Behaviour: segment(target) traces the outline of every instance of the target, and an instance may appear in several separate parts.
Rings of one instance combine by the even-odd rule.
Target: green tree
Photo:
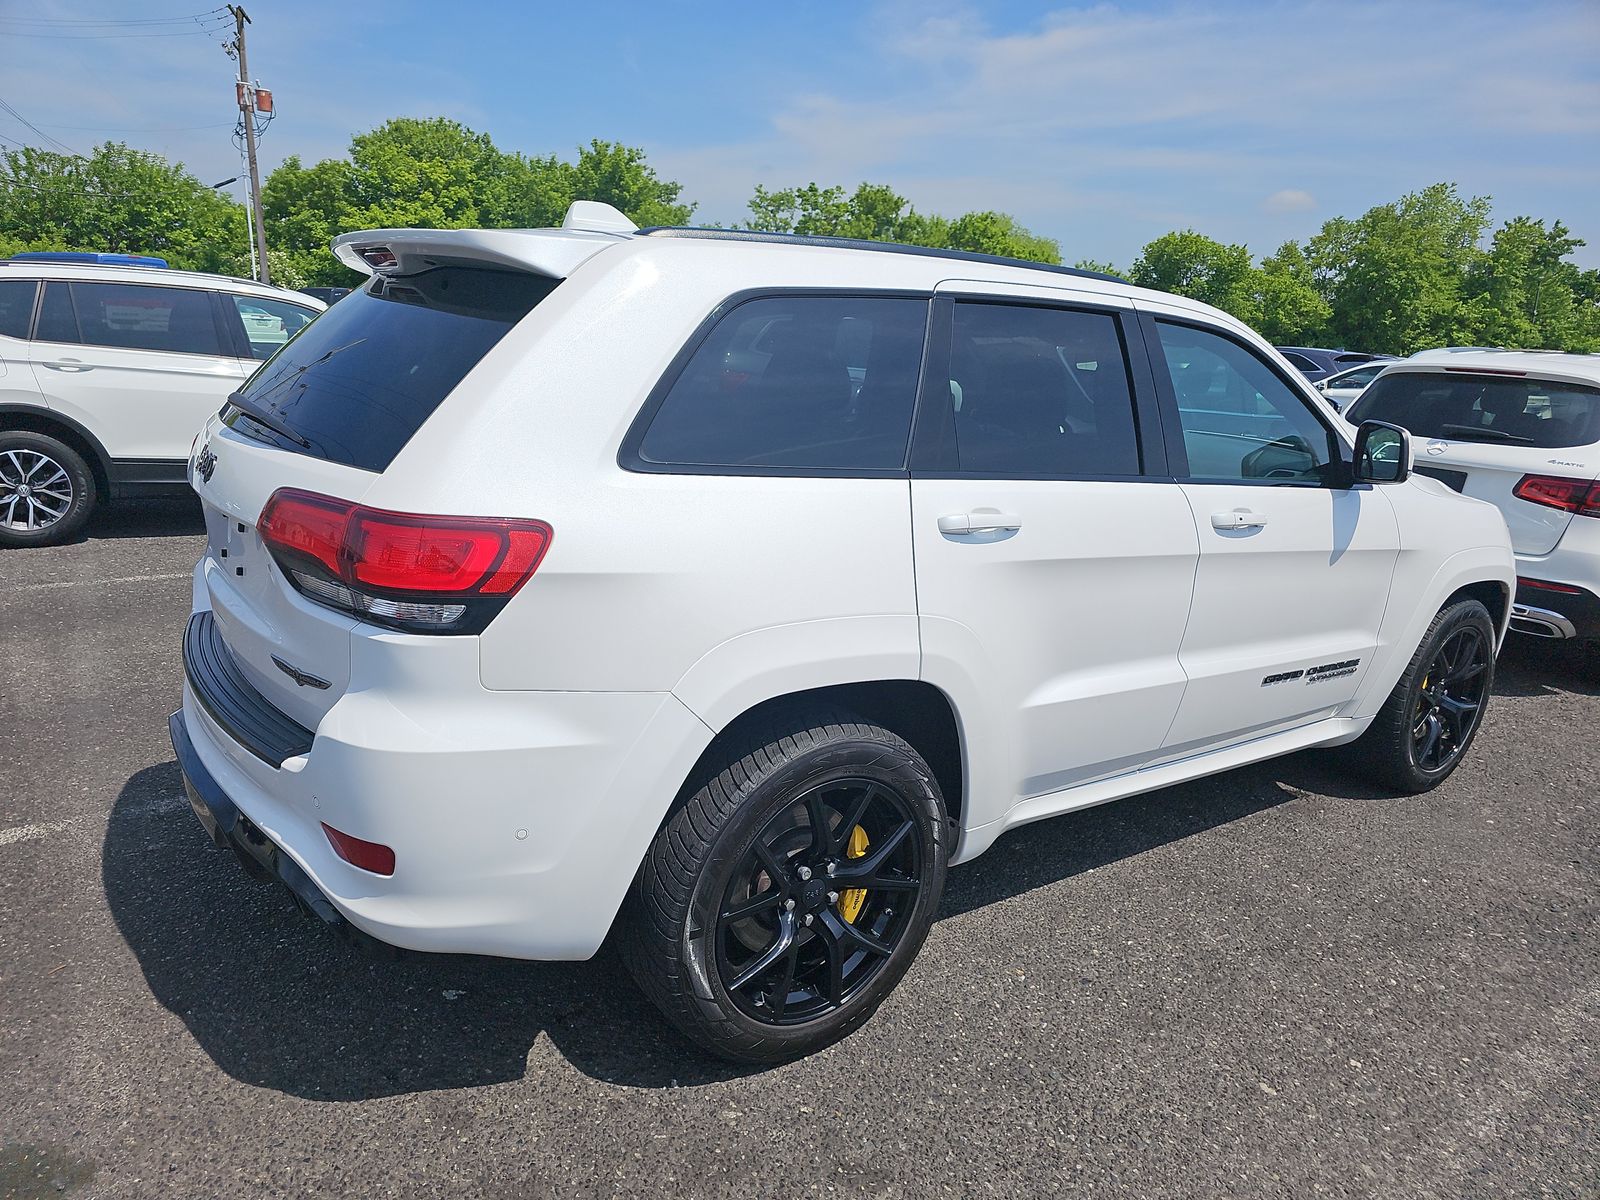
[[[905,198],[884,185],[862,183],[850,194],[841,186],[822,187],[813,182],[804,186],[774,190],[758,185],[749,204],[750,218],[744,227],[769,232],[888,241],[944,249],[954,249],[1059,264],[1059,244],[1025,229],[1010,215],[992,211],[972,212],[953,219],[916,211]]]
[[[1372,209],[1357,219],[1333,218],[1311,240],[1307,251],[1319,288],[1332,309],[1327,331],[1334,342],[1371,351],[1406,354],[1427,347],[1468,342],[1483,323],[1485,302],[1472,303],[1466,293],[1467,278],[1482,253],[1478,246],[1488,220],[1489,200],[1485,197],[1462,198],[1454,185],[1441,183]]]
[[[1331,307],[1317,289],[1312,268],[1300,244],[1290,241],[1281,246],[1276,253],[1263,259],[1253,278],[1257,319],[1254,326],[1273,344],[1315,345],[1320,341],[1331,317]]]
[[[231,270],[239,252],[248,252],[243,208],[202,183],[180,165],[117,142],[105,142],[84,158],[27,147],[0,152],[0,250],[54,249],[140,253],[162,256],[177,267],[210,271]]]
[[[1190,229],[1162,235],[1146,245],[1128,275],[1134,284],[1189,297],[1219,307],[1249,324],[1258,325],[1261,316],[1255,267],[1248,247],[1238,244],[1226,245]]]
[[[352,138],[349,159],[326,159],[309,167],[290,157],[262,185],[270,246],[284,255],[298,276],[318,284],[347,284],[357,277],[329,253],[329,242],[340,233],[367,228],[543,227],[558,224],[573,199],[593,199],[613,204],[641,225],[687,223],[694,206],[680,202],[681,185],[658,177],[639,149],[597,140],[580,149],[573,161],[502,152],[489,137],[452,120],[400,118]]]
[[[1465,286],[1469,301],[1478,319],[1474,340],[1497,345],[1590,351],[1600,348],[1600,310],[1593,298],[1600,272],[1583,272],[1567,258],[1584,244],[1558,220],[1547,228],[1542,220],[1517,216],[1495,231],[1489,251],[1472,263]]]

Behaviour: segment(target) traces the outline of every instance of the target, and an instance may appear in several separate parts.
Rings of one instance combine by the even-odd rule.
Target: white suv
[[[0,259],[0,547],[50,544],[71,537],[87,520],[99,499],[184,492],[187,462],[197,431],[254,368],[326,307],[313,298],[242,280],[157,267],[63,261],[59,259],[129,258],[83,254]]]
[[[1511,629],[1544,638],[1581,639],[1591,645],[1600,637],[1600,356],[1542,352],[1488,351],[1456,353],[1389,365],[1349,411],[1352,422],[1373,419],[1400,424],[1425,441],[1415,469],[1443,481],[1457,491],[1498,505],[1505,518],[1517,558],[1518,580]]]
[[[257,874],[286,882],[306,907],[355,936],[404,948],[542,959],[587,958],[617,924],[631,972],[677,1026],[714,1052],[755,1062],[794,1057],[864,1022],[910,964],[937,910],[947,865],[976,858],[1013,826],[1305,748],[1361,740],[1363,762],[1401,792],[1432,788],[1459,763],[1483,715],[1515,577],[1500,514],[1409,472],[1404,431],[1370,424],[1351,445],[1325,403],[1256,334],[1213,308],[1090,273],[939,251],[723,231],[639,230],[605,206],[578,204],[560,231],[365,231],[336,240],[338,256],[374,276],[286,346],[207,428],[191,472],[209,527],[184,646],[186,689],[170,730],[197,816]]]

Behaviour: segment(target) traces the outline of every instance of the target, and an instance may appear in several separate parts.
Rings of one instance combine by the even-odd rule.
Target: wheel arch
[[[1481,580],[1461,586],[1446,599],[1440,609],[1465,599],[1476,599],[1487,609],[1496,629],[1497,645],[1502,642],[1508,629],[1512,597],[1511,589],[1499,580]]]
[[[109,456],[97,438],[78,422],[51,410],[24,404],[0,403],[0,431],[24,431],[55,437],[83,456],[94,478],[98,501],[108,501],[112,494]]]
[[[966,792],[964,747],[958,715],[951,699],[935,685],[917,679],[880,679],[819,686],[773,696],[747,707],[714,735],[679,788],[662,821],[663,826],[704,783],[725,766],[728,747],[746,742],[778,721],[789,725],[806,720],[808,715],[843,709],[867,723],[881,726],[905,740],[927,761],[941,789],[949,816],[960,827]]]

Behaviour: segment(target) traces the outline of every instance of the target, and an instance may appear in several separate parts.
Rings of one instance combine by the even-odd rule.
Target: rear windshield
[[[300,452],[380,473],[459,382],[512,327],[559,284],[558,280],[522,273],[458,267],[442,267],[403,277],[377,276],[312,321],[260,367],[241,389],[241,396],[310,445],[304,446],[236,409],[228,409],[227,423],[252,436]]]
[[[1391,372],[1376,379],[1349,410],[1348,419],[1355,423],[1374,419],[1400,425],[1419,437],[1548,448],[1580,446],[1600,441],[1600,389],[1539,380],[1464,373]]]

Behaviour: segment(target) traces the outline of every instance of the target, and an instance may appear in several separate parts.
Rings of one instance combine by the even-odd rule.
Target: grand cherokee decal
[[[1313,684],[1340,677],[1352,675],[1358,669],[1361,659],[1356,658],[1312,667],[1271,674],[1263,678],[1260,686],[1265,687],[1291,682],[1303,678],[1307,684]]]

